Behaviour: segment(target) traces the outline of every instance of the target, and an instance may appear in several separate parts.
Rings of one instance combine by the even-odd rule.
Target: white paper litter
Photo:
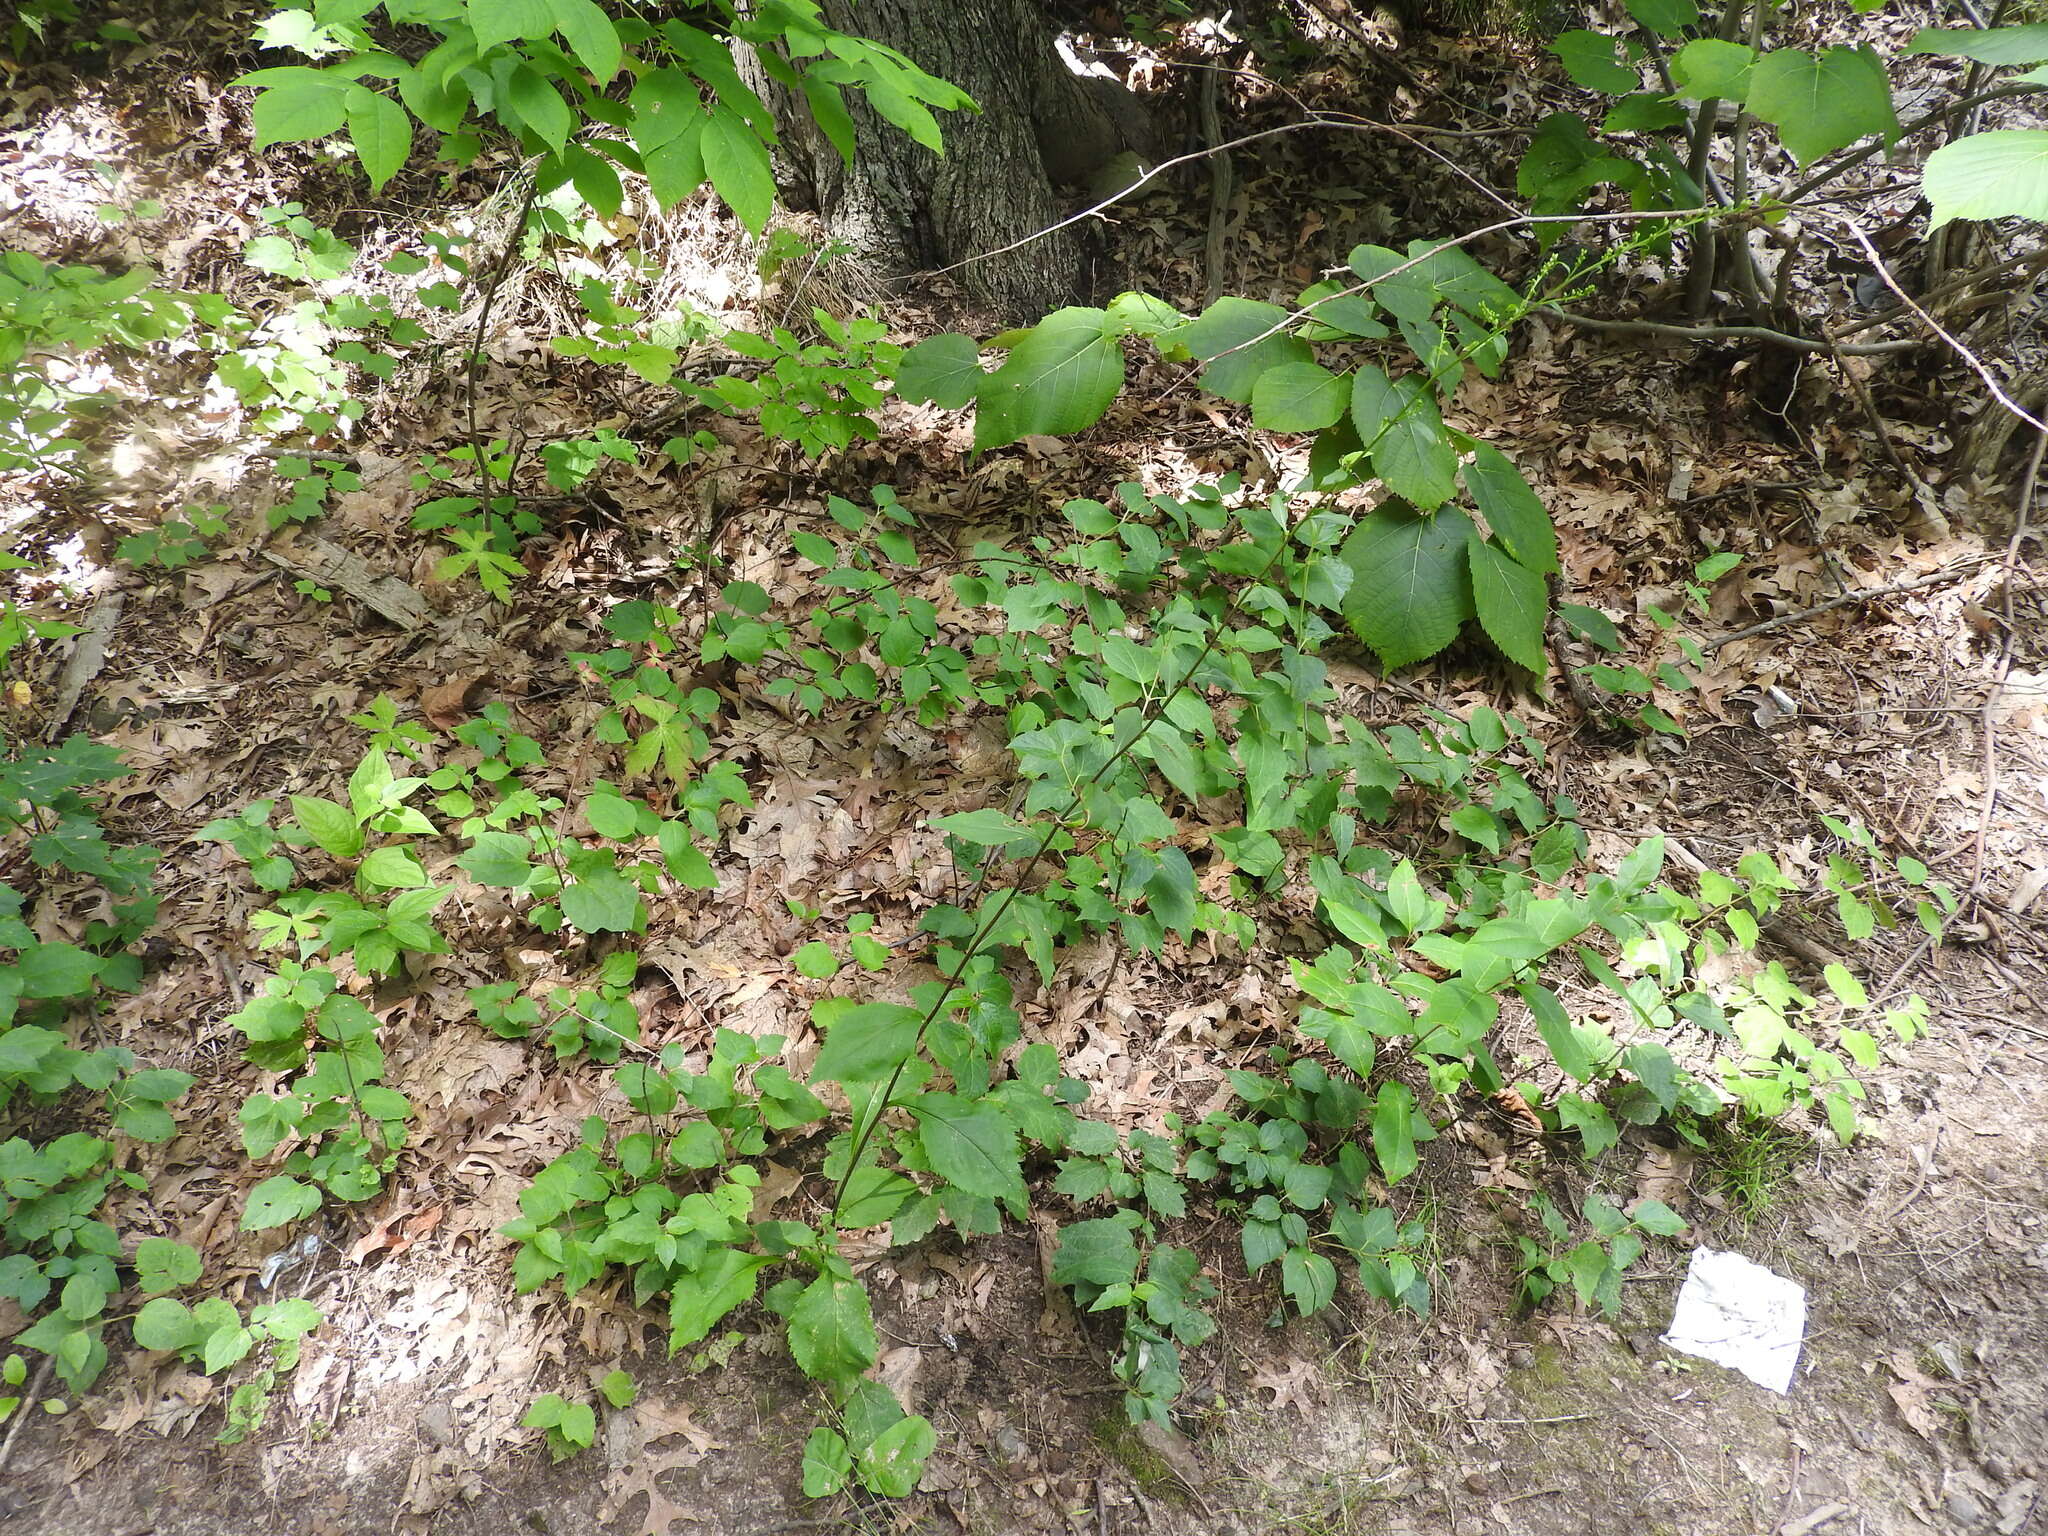
[[[1739,1371],[1755,1383],[1782,1395],[1789,1391],[1803,1341],[1806,1313],[1805,1287],[1739,1254],[1696,1248],[1678,1296],[1673,1321],[1662,1342],[1672,1348]]]

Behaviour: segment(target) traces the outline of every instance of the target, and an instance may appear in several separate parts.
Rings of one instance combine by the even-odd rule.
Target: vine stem
[[[942,988],[917,1025],[913,1041],[866,1112],[852,1144],[847,1168],[836,1187],[831,1217],[835,1225],[848,1188],[910,1062],[914,1059],[927,1031],[952,1000],[955,985],[986,946],[988,939],[1028,878],[1035,872],[1066,827],[1066,820],[1078,810],[1087,792],[1127,758],[1161,715],[1166,704],[1179,695],[1213,653],[1227,619],[1240,611],[1240,599],[1234,593],[1180,682],[1160,696],[1157,709],[1144,713],[1137,728],[1072,795],[1039,839],[1016,882],[1009,886],[969,939],[950,975],[941,968]],[[1256,585],[1286,553],[1291,532],[1283,528],[1277,549],[1248,585]],[[972,901],[986,884],[999,859],[991,855],[964,900]]]

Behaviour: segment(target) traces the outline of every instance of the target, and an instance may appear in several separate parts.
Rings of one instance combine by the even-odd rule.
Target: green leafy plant
[[[304,1337],[320,1325],[323,1315],[310,1303],[297,1297],[255,1306],[245,1322],[230,1300],[210,1296],[192,1305],[158,1293],[145,1301],[130,1322],[138,1347],[172,1354],[214,1376],[254,1357],[254,1366],[232,1392],[226,1411],[226,1425],[217,1439],[221,1444],[239,1443],[263,1425],[278,1378],[297,1367]],[[144,1292],[161,1292],[198,1279],[199,1255],[187,1246],[162,1239],[146,1239],[137,1260]]]
[[[1343,586],[1328,596],[1388,669],[1425,658],[1449,645],[1472,619],[1510,661],[1540,674],[1547,666],[1542,633],[1549,610],[1547,577],[1557,570],[1555,536],[1541,501],[1501,451],[1445,424],[1441,410],[1469,365],[1491,376],[1505,359],[1507,330],[1533,305],[1453,244],[1417,240],[1404,253],[1364,244],[1350,254],[1351,284],[1321,282],[1302,292],[1296,309],[1225,297],[1191,320],[1145,294],[1126,294],[1104,309],[1071,307],[987,344],[1007,355],[992,373],[982,370],[979,343],[957,333],[931,338],[906,352],[896,372],[897,393],[950,408],[975,406],[975,447],[992,449],[1034,433],[1072,434],[1098,420],[1123,388],[1125,346],[1144,338],[1173,360],[1201,366],[1202,387],[1227,401],[1250,406],[1253,422],[1274,431],[1315,435],[1305,489],[1330,494],[1376,482],[1384,496],[1375,512],[1350,524],[1341,563],[1323,569]],[[1375,361],[1326,366],[1316,347],[1356,359],[1361,347],[1399,335],[1410,368],[1396,375]],[[1260,569],[1263,553],[1255,543],[1239,576]],[[1485,530],[1457,503],[1461,489],[1485,522]]]
[[[1620,1314],[1620,1287],[1624,1273],[1644,1252],[1646,1236],[1674,1237],[1686,1229],[1684,1220],[1660,1202],[1649,1199],[1638,1201],[1625,1214],[1596,1191],[1587,1192],[1580,1211],[1592,1234],[1575,1242],[1573,1229],[1546,1194],[1536,1190],[1527,1202],[1540,1224],[1545,1240],[1517,1235],[1522,1297],[1530,1305],[1542,1302],[1561,1286],[1569,1286],[1582,1307],[1596,1307],[1608,1318]]]
[[[571,1403],[554,1393],[545,1393],[530,1406],[520,1422],[526,1427],[542,1429],[553,1460],[559,1462],[589,1448],[594,1439],[596,1422],[594,1407],[588,1403]]]
[[[374,190],[398,173],[413,153],[416,122],[438,133],[444,157],[461,164],[473,157],[486,130],[510,139],[541,159],[541,190],[567,185],[601,218],[616,216],[624,199],[619,172],[644,175],[664,208],[695,191],[706,178],[752,232],[764,229],[774,198],[768,152],[778,138],[767,105],[742,79],[728,51],[733,42],[749,45],[770,75],[806,102],[820,130],[851,160],[853,137],[843,92],[861,89],[877,112],[936,151],[941,141],[933,111],[971,106],[964,93],[922,72],[892,48],[837,32],[808,7],[777,6],[755,11],[723,3],[688,21],[617,20],[579,0],[544,0],[522,7],[463,10],[411,0],[391,0],[328,17],[301,8],[281,8],[259,25],[259,40],[319,62],[258,70],[236,82],[255,89],[256,146],[315,140],[345,131]],[[370,30],[379,24],[425,28],[438,42],[414,63],[385,46]],[[634,81],[623,105],[607,100],[605,90],[624,72]],[[597,121],[623,131],[616,136],[586,133]],[[363,81],[391,81],[391,91]]]
[[[111,403],[111,394],[72,385],[72,371],[53,369],[54,362],[72,363],[109,346],[136,349],[183,334],[198,319],[219,318],[221,301],[209,305],[158,289],[154,272],[145,266],[110,275],[90,266],[51,266],[25,251],[0,252],[0,471],[21,469],[77,475],[81,424]]]
[[[1555,113],[1540,123],[1518,173],[1518,187],[1539,215],[1579,210],[1597,187],[1619,187],[1637,209],[1728,209],[1721,218],[1691,214],[1681,222],[1693,231],[1689,307],[1700,315],[1716,283],[1731,291],[1753,315],[1785,311],[1796,252],[1787,247],[1777,276],[1767,281],[1746,236],[1759,211],[1767,229],[1802,198],[1901,137],[1944,122],[1957,123],[1986,96],[1946,100],[1907,124],[1898,118],[1885,61],[1874,47],[1834,45],[1815,52],[1767,43],[1772,8],[1736,0],[1712,15],[1683,0],[1628,7],[1628,23],[1614,33],[1574,28],[1551,45],[1575,85],[1612,99],[1595,137],[1575,113]],[[1930,230],[1957,218],[2048,217],[2048,176],[2039,129],[1965,130],[1926,158],[1923,185],[1933,205]],[[2004,67],[2039,64],[2048,54],[2039,26],[1922,29],[1905,50]],[[1804,176],[1794,185],[1763,183],[1757,126],[1769,127]],[[1735,110],[1726,181],[1712,166],[1724,106]],[[2020,95],[2048,84],[2038,69],[2010,77],[1987,93]],[[1561,223],[1544,231],[1545,241],[1562,238]]]
[[[183,517],[167,519],[158,527],[124,538],[118,547],[119,557],[139,566],[154,564],[173,571],[202,558],[208,553],[211,542],[223,536],[227,529],[228,507],[217,503],[209,507],[186,506]]]
[[[952,604],[906,589],[921,564],[917,521],[885,486],[791,533],[793,604],[746,579],[718,582],[714,539],[683,553],[717,602],[644,590],[605,613],[609,648],[574,657],[603,699],[590,750],[618,749],[573,808],[521,782],[550,755],[490,709],[456,733],[460,751],[406,730],[388,700],[358,719],[374,740],[343,802],[302,796],[213,824],[277,900],[256,922],[265,946],[295,952],[237,1024],[289,1081],[244,1116],[280,1168],[244,1221],[259,1226],[376,1189],[403,1151],[405,1100],[386,1086],[366,989],[442,943],[431,921],[450,867],[500,894],[511,923],[548,936],[561,968],[540,981],[485,977],[468,994],[480,1027],[609,1074],[631,1116],[586,1121],[577,1145],[538,1171],[506,1229],[520,1290],[615,1283],[668,1310],[670,1351],[722,1359],[739,1327],[765,1321],[817,1392],[801,1475],[807,1495],[910,1493],[937,1437],[878,1377],[879,1336],[846,1234],[981,1236],[1030,1217],[1045,1167],[1066,1213],[1052,1277],[1115,1329],[1129,1418],[1166,1423],[1182,1388],[1181,1354],[1209,1337],[1213,1283],[1167,1229],[1199,1198],[1226,1216],[1277,1321],[1327,1308],[1349,1272],[1380,1301],[1422,1313],[1433,1301],[1425,1163],[1444,1128],[1511,1084],[1545,1131],[1599,1157],[1633,1125],[1690,1134],[1730,1111],[1822,1117],[1843,1140],[1879,1026],[1911,1038],[1924,1007],[1877,1012],[1844,967],[1820,999],[1768,964],[1709,983],[1772,924],[1829,921],[1853,943],[1905,907],[1938,925],[1945,899],[1928,875],[1843,826],[1817,891],[1770,853],[1667,879],[1661,838],[1598,868],[1570,801],[1542,796],[1543,746],[1517,721],[1484,707],[1376,728],[1344,713],[1332,663],[1366,648],[1390,671],[1477,634],[1524,671],[1543,674],[1558,542],[1542,503],[1503,451],[1444,420],[1467,369],[1497,373],[1514,323],[1579,284],[1599,257],[1550,261],[1517,293],[1450,242],[1355,247],[1346,274],[1283,305],[1224,298],[1192,318],[1138,293],[989,339],[939,336],[899,355],[873,323],[814,313],[815,335],[775,326],[716,338],[691,315],[647,315],[638,289],[580,283],[585,322],[555,350],[759,419],[767,433],[818,455],[867,435],[885,377],[903,399],[974,411],[977,451],[1090,428],[1118,397],[1132,353],[1149,346],[1269,431],[1314,440],[1302,482],[1262,499],[1233,481],[1166,496],[1127,486],[1004,543],[945,550]],[[684,20],[615,19],[580,0],[495,7],[390,3],[277,13],[260,37],[314,61],[253,74],[258,145],[348,135],[374,187],[402,172],[422,122],[458,162],[501,135],[534,160],[538,181],[506,257],[604,241],[636,175],[664,208],[709,182],[753,232],[766,227],[773,121],[726,51],[742,41],[848,153],[845,88],[936,150],[934,109],[967,104],[893,53],[828,29],[806,6],[711,7]],[[866,723],[900,710],[932,730],[980,713],[1003,731],[1018,779],[1002,802],[933,809],[926,826],[956,865],[953,889],[887,952],[864,917],[792,948],[820,1043],[801,1081],[778,1038],[719,1030],[699,1054],[646,1042],[632,994],[655,896],[712,888],[721,810],[753,803],[742,768],[713,749],[728,700],[711,668],[807,717]],[[1233,1073],[1235,1102],[1196,1125],[1118,1133],[1075,1113],[1087,1095],[1044,1041],[1024,1044],[1017,975],[1051,982],[1067,945],[1109,934],[1137,953],[1258,945],[1284,919],[1301,1003],[1268,1071]],[[644,452],[618,427],[578,430],[538,450],[485,438],[421,462],[414,525],[447,541],[440,569],[508,602],[540,522],[528,481],[565,493]],[[1548,1241],[1521,1252],[1528,1295],[1567,1283],[1604,1305],[1662,1211],[1587,1199],[1588,1240],[1539,1207]],[[596,1408],[549,1393],[527,1414],[559,1459],[594,1441]],[[285,213],[261,259],[298,281],[342,257]],[[1657,155],[1614,177],[1655,207],[1676,206],[1684,165]],[[340,365],[254,389],[339,413]],[[769,1158],[807,1182],[803,1222],[759,1206]],[[421,304],[458,308],[471,266],[447,244]],[[720,377],[682,373],[683,351],[718,342],[743,360]],[[867,983],[891,954],[924,966],[901,992]],[[1558,618],[1598,644],[1594,610],[1561,605]],[[679,463],[713,447],[702,430],[664,446]],[[1610,1012],[1571,1011],[1579,994],[1606,993]]]
[[[141,960],[127,948],[155,920],[154,849],[111,845],[100,826],[96,788],[125,776],[117,753],[74,736],[55,748],[13,747],[0,761],[0,828],[15,878],[31,888],[0,882],[0,1134],[0,1187],[0,1292],[32,1320],[13,1341],[51,1356],[58,1378],[74,1391],[85,1390],[105,1366],[104,1312],[122,1286],[120,1236],[99,1212],[114,1183],[140,1188],[140,1177],[113,1164],[116,1136],[152,1143],[168,1140],[175,1128],[169,1108],[194,1082],[185,1071],[142,1067],[124,1046],[81,1046],[74,1022],[106,991],[134,991],[142,981]],[[43,940],[24,916],[40,883],[81,876],[90,881],[102,913],[80,922],[81,943]],[[73,1129],[45,1139],[50,1107],[70,1095],[83,1095]]]

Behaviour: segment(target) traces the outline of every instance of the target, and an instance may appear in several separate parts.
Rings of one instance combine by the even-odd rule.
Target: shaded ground
[[[308,1295],[329,1319],[253,1442],[218,1448],[219,1386],[139,1354],[121,1358],[79,1412],[27,1423],[8,1469],[5,1529],[57,1533],[734,1531],[1352,1532],[1411,1536],[2037,1530],[2048,1413],[2048,977],[2033,872],[2048,868],[2048,662],[2030,569],[1966,564],[2005,545],[1934,536],[1858,416],[1821,388],[1790,435],[1744,402],[1740,363],[1639,350],[1535,323],[1500,381],[1469,386],[1463,416],[1529,467],[1559,522],[1568,596],[1606,607],[1652,645],[1635,605],[1732,540],[1748,562],[1715,592],[1714,622],[1732,629],[1825,599],[1842,571],[1958,579],[1721,648],[1687,708],[1690,741],[1616,739],[1588,726],[1565,690],[1521,698],[1472,654],[1399,684],[1339,668],[1349,711],[1371,721],[1494,701],[1532,721],[1553,749],[1547,779],[1613,847],[1662,829],[1712,865],[1760,844],[1808,865],[1825,853],[1821,814],[1855,816],[1981,898],[1939,949],[1893,935],[1869,958],[1874,990],[1916,988],[1935,1001],[1935,1034],[1871,1074],[1870,1137],[1838,1155],[1797,1126],[1781,1149],[1720,1148],[1701,1158],[1634,1136],[1589,1168],[1555,1162],[1507,1116],[1474,1112],[1434,1145],[1414,1196],[1436,1209],[1438,1312],[1421,1324],[1349,1295],[1318,1318],[1270,1330],[1271,1287],[1246,1280],[1229,1226],[1197,1218],[1182,1233],[1222,1280],[1224,1333],[1189,1361],[1188,1450],[1129,1435],[1100,1337],[1043,1282],[1040,1232],[865,1254],[890,1379],[941,1435],[923,1489],[900,1506],[824,1511],[794,1493],[811,1389],[751,1312],[705,1356],[667,1361],[661,1321],[609,1293],[512,1295],[499,1228],[534,1168],[571,1144],[584,1114],[617,1111],[600,1073],[453,1022],[501,934],[484,907],[387,1021],[395,1072],[422,1112],[397,1188],[364,1209],[329,1207],[264,1291],[265,1264],[300,1235],[233,1230],[250,1171],[232,1150],[234,1110],[254,1081],[224,1020],[269,968],[246,940],[251,895],[235,861],[191,832],[259,796],[331,791],[361,750],[347,717],[383,693],[430,719],[499,696],[543,740],[585,735],[601,705],[570,663],[607,599],[674,591],[675,551],[717,526],[732,571],[794,602],[787,531],[823,524],[823,495],[887,480],[954,547],[1036,526],[1047,505],[1133,477],[1169,490],[1233,469],[1272,474],[1300,451],[1145,383],[1085,444],[1039,444],[968,468],[958,423],[903,412],[889,452],[812,471],[620,480],[555,514],[532,582],[509,612],[437,582],[408,521],[410,454],[457,437],[446,382],[412,380],[354,452],[365,483],[315,529],[426,594],[434,618],[420,634],[293,593],[246,533],[173,578],[109,568],[86,581],[129,598],[114,649],[80,713],[137,768],[117,800],[121,832],[165,848],[165,935],[151,987],[109,1024],[144,1056],[200,1074],[177,1141],[135,1154],[152,1187],[122,1222],[194,1241],[231,1295]],[[916,831],[928,813],[1006,782],[999,735],[792,724],[750,698],[724,725],[760,809],[730,826],[719,897],[670,900],[640,998],[654,1037],[700,1044],[712,1026],[796,1029],[815,987],[793,971],[784,898],[882,913],[882,937],[901,938],[944,880]],[[86,165],[116,159],[169,204],[171,278],[198,286],[250,282],[230,261],[253,228],[237,197],[317,197],[319,182],[256,190],[240,104],[165,88],[190,62],[170,47],[77,105],[16,93],[17,244],[113,255]],[[1743,1251],[1809,1286],[1809,1348],[1788,1399],[1659,1347],[1685,1249],[1659,1248],[1631,1276],[1621,1323],[1514,1310],[1513,1237],[1527,1190],[1574,1193],[1589,1181],[1620,1200],[1653,1191],[1695,1222],[1694,1241]],[[1081,950],[1022,1011],[1124,1124],[1203,1111],[1235,1067],[1286,1033],[1292,1005],[1257,957],[1122,958]],[[1251,163],[1231,286],[1305,279],[1356,241],[1473,223],[1462,188],[1359,205],[1318,188],[1418,185],[1415,165],[1365,137],[1322,159],[1289,142]],[[156,447],[98,506],[59,509],[86,546],[215,487],[252,511],[261,486],[197,464],[233,432],[164,390]],[[586,405],[640,409],[534,361],[562,295],[540,280],[507,305],[485,429],[566,427]],[[538,1391],[577,1389],[623,1363],[642,1388],[586,1455],[555,1468],[516,1419]],[[1137,280],[1184,298],[1201,287],[1197,199],[1185,189],[1132,210],[1115,249]],[[1946,419],[1936,387],[1903,370],[1875,379],[1896,444],[1939,486]],[[724,282],[728,315],[756,301],[745,256],[708,216],[670,232],[702,299]],[[1959,521],[2010,499],[2011,486],[1948,480],[1943,504]],[[1484,87],[1495,64],[1429,56],[1433,78]],[[560,793],[611,771],[595,751],[564,765]],[[1756,707],[1773,686],[1798,709],[1766,730]],[[762,446],[734,432],[730,464],[764,463]],[[511,963],[542,975],[561,958],[527,951]]]

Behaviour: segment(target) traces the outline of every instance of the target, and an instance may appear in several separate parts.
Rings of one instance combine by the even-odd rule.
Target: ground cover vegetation
[[[325,0],[265,16],[244,75],[255,151],[338,156],[374,196],[400,176],[482,171],[499,180],[500,240],[435,228],[375,263],[297,203],[266,207],[241,259],[292,297],[266,309],[162,286],[150,270],[0,256],[0,472],[22,485],[88,493],[118,373],[152,356],[200,357],[267,454],[266,528],[314,525],[361,482],[350,453],[384,381],[445,371],[465,380],[469,437],[416,455],[412,525],[443,587],[509,606],[534,582],[550,506],[622,473],[717,467],[720,422],[739,421],[792,463],[838,461],[900,428],[902,405],[971,415],[974,456],[1088,433],[1147,357],[1177,366],[1185,389],[1308,451],[1299,475],[1075,497],[1019,537],[958,548],[879,479],[789,535],[796,602],[728,569],[715,527],[569,657],[601,706],[589,740],[539,740],[495,697],[432,730],[387,696],[349,721],[360,755],[339,792],[257,798],[199,829],[259,896],[248,939],[271,973],[229,1018],[259,1083],[239,1108],[242,1231],[292,1230],[376,1200],[404,1173],[418,1112],[387,1052],[392,1011],[436,957],[547,947],[569,981],[481,973],[457,1022],[605,1077],[623,1107],[535,1171],[502,1235],[508,1283],[523,1293],[609,1288],[665,1315],[672,1354],[772,1327],[817,1390],[815,1424],[789,1472],[808,1498],[910,1496],[940,1436],[887,1385],[863,1261],[877,1228],[893,1248],[1048,1219],[1058,1226],[1048,1278],[1101,1325],[1128,1420],[1173,1433],[1187,1354],[1211,1339],[1217,1276],[1186,1231],[1191,1210],[1221,1218],[1276,1322],[1322,1312],[1345,1286],[1416,1315],[1437,1304],[1431,1203],[1415,1186],[1430,1141],[1504,1105],[1558,1158],[1600,1159],[1634,1131],[1694,1145],[1784,1119],[1846,1146],[1880,1053],[1938,1027],[1919,998],[1866,976],[1859,946],[1903,926],[1937,945],[1968,894],[1860,821],[1825,818],[1817,872],[1762,844],[1709,868],[1650,833],[1600,857],[1571,797],[1542,790],[1551,747],[1513,711],[1513,691],[1563,687],[1605,732],[1682,739],[1713,589],[1743,558],[1723,538],[1673,590],[1645,597],[1648,644],[1564,588],[1552,514],[1508,452],[1451,419],[1466,381],[1497,378],[1531,317],[1564,317],[1643,261],[1668,263],[1699,338],[1751,334],[1838,362],[1882,348],[1798,307],[1799,220],[1854,219],[1844,177],[1929,124],[1955,130],[1924,165],[1929,230],[2048,217],[2048,134],[1977,124],[1976,109],[2048,86],[2048,27],[1925,26],[1899,50],[1813,41],[1770,5],[1643,0],[1616,26],[1554,29],[1550,47],[1588,105],[1531,122],[1515,192],[1491,227],[1353,247],[1342,268],[1282,297],[1224,295],[1192,312],[1135,289],[991,334],[949,330],[902,345],[883,316],[805,304],[741,329],[657,303],[660,273],[578,265],[629,221],[715,194],[776,272],[831,257],[774,221],[778,123],[764,75],[853,163],[853,104],[938,155],[966,94],[797,0],[655,18],[590,0]],[[100,1041],[97,1020],[150,966],[160,850],[110,841],[104,811],[124,764],[85,732],[40,742],[20,709],[1,768],[0,1289],[17,1316],[0,1416],[90,1394],[113,1349],[160,1350],[235,1381],[220,1437],[252,1434],[321,1312],[294,1296],[242,1307],[209,1288],[198,1248],[107,1216],[110,1189],[148,1190],[123,1147],[170,1139],[194,1075]],[[765,709],[798,721],[904,726],[947,739],[992,722],[1011,763],[1008,796],[929,818],[952,892],[898,924],[882,912],[797,910],[807,1031],[664,1039],[637,1002],[657,899],[720,890],[720,844],[757,801],[723,727]],[[1131,955],[1278,946],[1299,996],[1291,1024],[1202,1116],[1114,1124],[1018,1007],[1080,945],[1107,939]],[[665,392],[672,432],[613,422],[536,443],[476,430],[493,303],[512,269],[554,262],[579,313],[546,343],[556,358]],[[1510,1263],[1526,1303],[1617,1312],[1625,1271],[1687,1222],[1664,1201],[1531,1192]],[[1504,705],[1370,722],[1347,711],[1331,668],[1366,654],[1387,675],[1458,648],[1498,670]],[[0,627],[18,706],[41,700],[41,657],[85,634],[28,526]],[[229,535],[231,509],[209,502],[123,540],[119,560],[172,574]],[[558,1460],[588,1448],[635,1383],[615,1370],[595,1397],[542,1394],[525,1418]],[[114,39],[59,0],[22,11],[13,46],[96,48]],[[1970,60],[1967,77],[1902,123],[1888,71],[1923,58]],[[795,1216],[761,1191],[792,1164],[811,1196]],[[555,794],[564,753],[603,764],[586,792]],[[157,210],[112,189],[104,221],[146,226]],[[1518,248],[1505,277],[1474,252]],[[307,604],[342,601],[307,575]]]

